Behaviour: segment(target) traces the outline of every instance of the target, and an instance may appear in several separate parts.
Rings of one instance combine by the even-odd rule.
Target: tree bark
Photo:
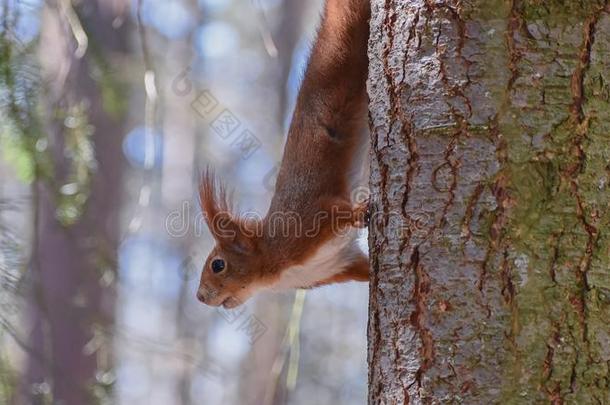
[[[610,404],[610,213],[610,9],[607,1],[514,0],[510,1],[372,0],[369,87],[373,153],[371,178],[372,214],[370,245],[372,269],[370,288],[369,349],[369,404],[438,403],[490,404],[561,403]]]

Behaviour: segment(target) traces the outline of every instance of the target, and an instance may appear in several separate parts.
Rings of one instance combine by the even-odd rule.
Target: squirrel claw
[[[353,222],[353,226],[357,228],[365,228],[369,226],[370,219],[369,202],[368,198],[361,202],[354,205],[352,209],[354,221]]]

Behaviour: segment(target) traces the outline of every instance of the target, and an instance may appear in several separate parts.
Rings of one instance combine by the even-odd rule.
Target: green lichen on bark
[[[500,118],[500,132],[506,137],[509,160],[503,175],[507,176],[512,208],[503,242],[512,255],[524,258],[525,262],[513,263],[513,267],[521,266],[526,278],[518,281],[515,293],[517,304],[515,339],[517,344],[514,355],[507,359],[508,377],[504,385],[504,398],[509,402],[550,400],[554,403],[606,403],[610,401],[608,385],[608,331],[604,319],[610,319],[609,306],[597,297],[605,295],[610,264],[607,245],[601,241],[610,226],[610,193],[605,181],[610,154],[608,142],[608,102],[603,100],[603,85],[610,74],[606,66],[609,28],[603,2],[587,2],[576,7],[557,2],[515,2],[512,13],[513,23],[507,34],[514,74],[512,84],[507,93],[507,110]]]
[[[374,156],[372,167],[373,212],[401,212],[407,225],[413,217],[429,216],[429,221],[404,233],[398,242],[392,224],[376,223],[371,238],[372,264],[370,336],[374,342],[370,354],[371,403],[452,401],[456,403],[610,403],[610,205],[610,16],[607,1],[426,1],[414,0],[408,3],[373,1],[370,84]],[[393,314],[389,308],[405,299]],[[387,382],[394,378],[403,385]]]

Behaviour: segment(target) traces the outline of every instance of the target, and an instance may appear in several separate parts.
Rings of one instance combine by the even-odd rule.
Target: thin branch
[[[254,0],[256,3],[256,7],[251,3],[256,13],[259,18],[256,20],[258,29],[264,44],[265,49],[269,56],[273,58],[277,58],[278,54],[278,49],[273,39],[271,32],[269,28],[269,23],[262,7],[260,4],[260,0]]]
[[[82,58],[86,53],[88,46],[88,37],[79,19],[79,18],[72,5],[71,0],[60,0],[60,9],[65,19],[69,26],[77,44],[77,47],[73,55],[78,59]]]
[[[267,386],[265,393],[263,404],[268,405],[272,405],[277,389],[277,385],[288,354],[290,351],[290,361],[287,376],[287,387],[290,391],[294,389],[298,375],[298,364],[300,356],[300,338],[299,334],[306,291],[301,289],[296,291],[290,319],[280,346],[280,350],[277,355],[270,371],[270,381]]]
[[[150,170],[155,166],[155,133],[157,110],[158,96],[156,76],[151,54],[149,49],[147,37],[142,15],[142,10],[143,0],[138,0],[136,14],[138,29],[145,69],[144,78],[144,85],[146,97],[145,102],[145,136],[144,167],[147,171],[146,176],[150,176]],[[150,204],[151,188],[145,178],[139,190],[138,205],[138,209],[132,218],[128,226],[128,233],[136,233],[142,225],[142,211]]]
[[[287,389],[291,392],[295,388],[298,375],[298,368],[300,356],[300,328],[306,291],[301,289],[302,290],[297,290],[290,321],[289,334],[290,356],[286,380]]]

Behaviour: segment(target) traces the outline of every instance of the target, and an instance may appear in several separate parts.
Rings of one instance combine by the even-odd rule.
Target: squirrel
[[[225,187],[218,184],[212,171],[208,169],[203,176],[200,189],[201,207],[209,229],[216,242],[203,267],[197,298],[207,305],[233,308],[240,305],[257,292],[264,289],[277,290],[314,287],[353,280],[369,281],[369,260],[357,245],[358,229],[368,226],[368,200],[352,203],[351,192],[364,181],[362,170],[368,154],[368,99],[366,90],[370,5],[368,0],[327,0],[318,32],[298,95],[270,207],[264,218],[244,218],[232,214]],[[286,230],[286,224],[294,226]]]

